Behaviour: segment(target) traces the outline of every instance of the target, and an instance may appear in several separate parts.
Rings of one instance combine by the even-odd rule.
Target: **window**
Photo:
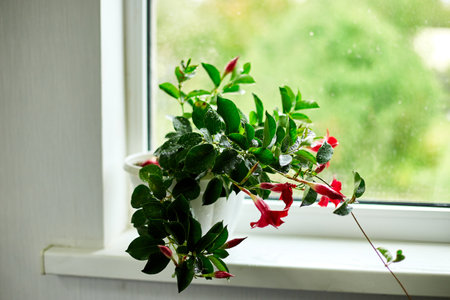
[[[328,176],[330,180],[334,174],[343,181],[344,190],[352,185],[351,170],[356,169],[365,177],[368,187],[364,200],[373,202],[388,201],[450,205],[450,140],[444,137],[450,128],[450,114],[448,80],[450,61],[449,55],[450,31],[449,23],[450,9],[448,2],[438,1],[335,1],[278,0],[269,2],[201,0],[184,1],[166,0],[157,2],[156,46],[157,60],[155,82],[174,81],[173,70],[180,60],[191,58],[197,63],[204,61],[223,66],[231,58],[240,55],[242,63],[250,61],[257,86],[248,88],[248,93],[239,99],[240,103],[247,102],[247,112],[253,108],[252,91],[267,103],[270,98],[272,106],[279,106],[280,100],[277,87],[285,84],[299,88],[305,98],[312,98],[320,103],[321,109],[310,114],[317,123],[316,131],[325,133],[327,128],[341,143],[337,149]],[[178,114],[177,107],[163,92],[156,91],[153,106],[158,113],[153,115],[154,130],[152,136],[154,145],[163,142],[166,126],[172,126],[164,116]],[[211,84],[205,74],[203,82],[208,89]]]

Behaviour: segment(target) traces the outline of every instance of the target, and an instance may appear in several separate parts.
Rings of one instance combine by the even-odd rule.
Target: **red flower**
[[[239,58],[240,57],[235,57],[237,58],[232,59],[227,65],[225,69],[224,75],[222,76],[225,76],[230,73],[233,72],[234,68],[236,67],[237,61]]]
[[[310,149],[311,151],[316,152],[318,151],[325,141],[328,143],[334,148],[339,144],[336,138],[332,136],[329,136],[329,132],[327,128],[327,133],[325,138],[318,141],[313,144]]]
[[[238,245],[244,240],[248,237],[244,237],[246,238],[237,238],[226,242],[223,248],[226,249],[232,248]]]
[[[281,193],[280,197],[279,199],[285,202],[285,209],[289,209],[293,202],[293,193],[292,188],[296,188],[296,185],[288,183],[280,183],[276,184],[268,183],[260,183],[260,188],[268,190],[275,192]]]
[[[316,166],[315,173],[318,174],[324,170],[326,166],[327,168],[329,164],[329,162],[326,163],[321,165],[317,165],[319,166],[317,168]]]
[[[228,278],[233,277],[235,276],[227,272],[223,271],[217,271],[215,272],[214,273],[214,278]]]
[[[334,203],[336,207],[343,199],[335,199],[340,197],[335,197],[335,195],[331,195],[331,193],[328,193],[329,196],[323,195],[318,203],[320,206],[325,207],[327,206],[329,202],[330,202]],[[341,182],[337,180],[334,178],[331,184],[332,189],[341,195],[343,195],[340,193],[341,189]]]
[[[143,167],[148,166],[146,165],[150,165],[152,164],[156,165],[160,166],[159,165],[158,161],[154,158],[150,159],[149,159],[144,162],[140,163],[138,163],[138,166]]]
[[[172,258],[173,254],[171,250],[171,249],[166,246],[162,245],[158,245],[159,248],[162,254],[168,258]]]
[[[256,222],[250,222],[251,228],[258,227],[262,228],[271,225],[276,228],[285,222],[281,218],[288,216],[288,210],[286,209],[279,211],[271,210],[268,205],[264,202],[262,198],[254,195],[245,189],[241,189],[251,197],[255,204],[257,208],[261,213],[260,219]]]

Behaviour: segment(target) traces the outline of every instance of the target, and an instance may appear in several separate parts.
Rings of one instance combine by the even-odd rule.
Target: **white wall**
[[[299,299],[400,299],[404,298],[360,295],[217,287],[192,286],[178,298],[174,285],[154,283],[51,276],[41,276],[40,250],[52,243],[80,246],[102,245],[104,236],[102,177],[101,76],[100,33],[100,0],[0,0],[0,280],[0,300],[31,299],[94,299],[98,300],[131,299],[232,299]]]

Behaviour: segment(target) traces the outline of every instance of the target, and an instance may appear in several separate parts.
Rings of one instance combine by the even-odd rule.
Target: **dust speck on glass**
[[[255,0],[236,0],[165,0],[156,2],[157,23],[156,33],[156,76],[152,78],[159,83],[171,80],[174,68],[182,60],[192,58],[193,62],[207,61],[222,66],[233,57],[240,56],[242,62],[251,61],[257,86],[247,88],[249,94],[241,98],[240,106],[249,111],[253,108],[252,91],[266,102],[277,105],[279,100],[278,90],[272,87],[286,85],[297,86],[302,90],[303,97],[316,100],[321,106],[320,114],[311,113],[312,120],[317,122],[317,132],[325,132],[329,127],[342,144],[335,152],[333,173],[327,174],[330,180],[336,175],[343,180],[343,191],[352,189],[351,169],[356,165],[370,187],[365,194],[366,200],[420,203],[450,204],[450,25],[450,1],[392,0],[362,1],[341,0],[336,1],[280,0],[265,1]],[[165,116],[179,114],[177,102],[158,90],[151,108],[159,113],[152,115],[152,141],[158,145],[164,140],[164,134],[172,124]],[[204,84],[205,88],[210,88],[211,83],[207,77],[198,75],[193,85]]]

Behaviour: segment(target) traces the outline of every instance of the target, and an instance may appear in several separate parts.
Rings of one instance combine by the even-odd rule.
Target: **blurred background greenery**
[[[367,189],[364,199],[375,200],[450,203],[450,99],[448,59],[439,63],[439,71],[427,65],[415,49],[427,43],[416,39],[424,28],[446,28],[447,35],[437,36],[442,44],[449,44],[450,6],[443,1],[399,0],[368,0],[364,1],[236,0],[166,0],[157,2],[157,82],[174,81],[174,67],[183,59],[192,58],[195,63],[206,62],[222,67],[233,57],[240,56],[240,63],[251,61],[253,76],[258,84],[246,88],[248,93],[239,97],[231,97],[247,112],[254,108],[250,91],[254,92],[264,101],[266,110],[281,105],[277,87],[287,84],[293,88],[299,88],[304,98],[316,100],[322,108],[310,112],[316,133],[325,135],[326,129],[340,141],[331,165],[324,175],[329,181],[334,175],[343,181],[343,193],[349,193],[352,187],[352,170],[357,170],[366,179]],[[171,124],[164,116],[180,113],[175,101],[157,91],[153,119],[156,128],[153,142],[160,145]],[[203,70],[199,70],[195,88],[200,84],[209,89],[213,87]]]

